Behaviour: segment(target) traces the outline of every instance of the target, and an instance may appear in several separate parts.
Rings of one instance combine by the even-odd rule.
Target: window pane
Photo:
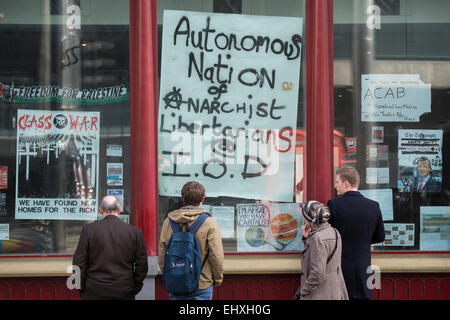
[[[81,227],[85,224],[98,219],[98,201],[108,193],[116,194],[122,202],[125,213],[122,218],[129,222],[129,171],[129,35],[128,1],[28,1],[18,0],[0,8],[0,39],[2,46],[0,53],[0,180],[0,254],[72,254],[76,247]]]
[[[296,201],[304,199],[303,184],[305,128],[304,123],[303,80],[304,60],[303,56],[304,2],[300,1],[192,1],[188,2],[166,1],[158,3],[159,63],[160,76],[159,119],[159,219],[161,225],[169,212],[182,206],[180,192],[183,185],[192,180],[202,183],[206,190],[206,199],[203,205],[220,224],[225,252],[274,252],[299,251],[303,248],[298,231],[302,222]]]
[[[334,127],[346,138],[345,153],[342,165],[353,166],[359,171],[361,178],[360,190],[365,196],[380,202],[386,231],[385,243],[376,246],[376,250],[450,251],[449,229],[450,225],[450,178],[449,163],[450,79],[449,75],[450,65],[450,20],[447,13],[450,8],[450,2],[442,0],[426,1],[334,1],[334,89]]]

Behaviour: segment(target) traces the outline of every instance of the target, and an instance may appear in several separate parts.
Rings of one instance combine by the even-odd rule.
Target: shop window
[[[53,254],[72,254],[76,247],[81,229],[84,224],[100,219],[98,212],[98,201],[108,193],[115,194],[122,203],[124,221],[130,222],[130,186],[129,69],[129,27],[128,2],[92,1],[24,1],[18,0],[0,8],[0,41],[2,45],[0,58],[0,255]]]
[[[374,3],[376,5],[380,8],[380,11],[381,15],[399,15],[400,13],[400,0],[375,0]]]
[[[159,95],[158,138],[159,152],[159,221],[160,227],[169,212],[182,206],[180,190],[187,181],[198,181],[206,187],[206,199],[203,205],[218,222],[221,229],[225,252],[297,252],[302,250],[300,227],[302,221],[298,203],[304,200],[305,152],[304,81],[304,1],[192,1],[180,3],[176,1],[158,2]]]
[[[426,2],[401,0],[396,2],[390,1],[374,1],[382,8],[381,12],[367,1],[334,1],[334,129],[343,133],[345,140],[353,143],[344,145],[346,154],[342,165],[356,167],[361,176],[360,190],[366,197],[379,201],[385,225],[386,237],[384,242],[373,247],[377,251],[450,251],[450,108],[450,80],[448,73],[450,66],[450,52],[448,44],[450,39],[450,20],[446,13],[450,8],[448,1],[435,0]],[[383,7],[398,3],[398,15],[383,16]]]

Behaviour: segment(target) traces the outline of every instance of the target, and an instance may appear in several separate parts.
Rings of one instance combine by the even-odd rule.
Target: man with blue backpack
[[[223,280],[223,260],[224,256],[220,229],[216,220],[205,210],[201,208],[205,197],[205,189],[200,183],[191,181],[185,184],[182,189],[181,194],[184,207],[169,213],[162,226],[160,237],[158,262],[162,274],[163,282],[171,300],[212,300],[213,288],[220,286]]]

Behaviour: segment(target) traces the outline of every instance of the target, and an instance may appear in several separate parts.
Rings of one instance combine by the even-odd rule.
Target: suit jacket
[[[422,191],[427,192],[440,192],[441,190],[441,185],[438,181],[434,180],[432,176],[430,176],[430,177],[427,181],[422,187]],[[411,184],[410,190],[413,192],[419,192],[418,188],[420,184],[420,178],[419,176],[415,176]]]
[[[337,232],[337,239],[334,230],[327,221],[319,225],[318,229],[305,240],[305,248],[302,253],[302,261],[301,292],[301,300],[348,300],[348,296],[341,268],[341,253],[342,247],[340,234]],[[337,242],[336,251],[327,265],[327,261]]]
[[[148,271],[147,253],[142,231],[135,227],[122,222],[119,218],[113,215],[107,215],[103,220],[85,225],[82,230],[77,248],[73,258],[73,265],[77,265],[81,272],[81,285],[80,294],[83,299],[134,299],[135,295],[142,289],[144,279]]]
[[[370,299],[372,296],[372,289],[368,289],[367,280],[370,275],[367,270],[371,263],[371,244],[384,241],[385,235],[384,226],[378,202],[366,198],[357,191],[349,191],[340,197],[329,200],[327,204],[331,213],[329,223],[338,230],[342,238],[342,270],[348,293],[350,299]]]

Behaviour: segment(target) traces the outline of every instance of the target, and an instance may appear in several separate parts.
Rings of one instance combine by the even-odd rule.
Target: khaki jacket
[[[302,254],[302,262],[301,291],[301,300],[348,300],[348,295],[341,268],[341,251],[342,249],[341,238],[338,231],[338,246],[332,258],[328,264],[326,262],[328,257],[334,249],[336,241],[336,236],[334,230],[327,221],[318,227],[316,231],[305,240],[305,248]]]
[[[207,260],[204,264],[200,277],[199,284],[199,289],[205,289],[212,285],[216,287],[220,286],[223,280],[223,264],[224,256],[220,229],[216,220],[210,216],[203,223],[197,231],[195,235],[199,243],[201,250],[201,261],[203,262],[208,252]],[[164,256],[165,250],[172,236],[173,232],[169,220],[170,219],[179,224],[186,224],[190,227],[195,220],[199,217],[201,213],[206,212],[204,209],[191,206],[187,206],[177,210],[173,211],[169,213],[162,226],[160,236],[158,262],[161,273],[164,266]]]

